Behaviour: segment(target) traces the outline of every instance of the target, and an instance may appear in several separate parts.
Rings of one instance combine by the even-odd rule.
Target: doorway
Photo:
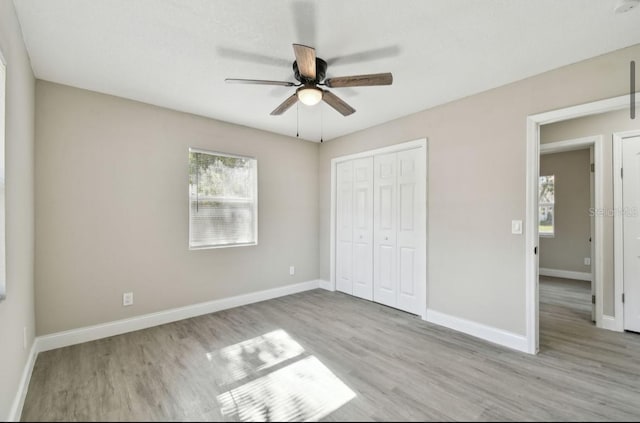
[[[629,95],[613,98],[528,116],[527,121],[527,173],[525,242],[526,302],[526,327],[527,351],[535,355],[539,349],[539,324],[540,316],[539,303],[540,297],[538,277],[539,257],[538,197],[539,179],[539,167],[541,146],[540,141],[540,130],[542,125],[580,119],[597,119],[610,113],[619,113],[626,116],[622,129],[637,128],[637,122],[629,120]],[[617,303],[614,311],[613,300],[622,294],[615,283],[615,292],[611,283],[613,279],[613,267],[607,257],[607,290],[603,299],[603,245],[597,241],[602,240],[603,220],[607,222],[607,256],[613,256],[613,222],[601,216],[596,216],[594,234],[594,253],[593,257],[596,304],[596,323],[599,328],[621,331],[622,318]],[[609,155],[611,151],[611,132],[607,132],[606,149],[595,146],[595,189],[596,211],[608,213],[609,209],[605,210],[598,198],[602,199],[602,183],[598,184],[598,175],[604,175],[607,179],[607,188],[613,185],[611,181],[612,171],[612,161]],[[613,193],[607,192],[607,203],[609,208],[613,208],[613,201],[608,198]],[[608,157],[606,163],[602,160],[598,160],[598,155],[602,158],[603,149]],[[603,163],[606,167],[607,175],[604,174]],[[595,130],[591,133],[601,133]],[[603,306],[607,313],[603,313]]]
[[[594,136],[549,143],[545,143],[547,139],[554,139],[553,135],[548,136],[546,129],[552,129],[557,127],[542,127],[541,133],[539,181],[539,273],[540,307],[542,318],[546,331],[557,331],[568,325],[589,326],[601,318],[602,296],[597,294],[602,284],[601,277],[596,281],[598,266],[602,261],[602,254],[596,254],[596,249],[601,250],[603,243],[603,236],[596,236],[596,211],[602,208],[603,174],[596,175],[596,167],[601,168],[603,136]],[[598,231],[601,232],[601,221],[597,221]]]

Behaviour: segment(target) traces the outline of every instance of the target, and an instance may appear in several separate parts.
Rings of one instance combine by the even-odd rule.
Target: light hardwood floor
[[[615,421],[640,419],[640,335],[596,329],[590,321],[588,285],[554,278],[541,279],[541,351],[538,357],[516,352],[422,321],[405,313],[338,293],[316,290],[40,354],[37,359],[23,411],[22,420],[275,420],[436,420],[493,421],[498,420]]]

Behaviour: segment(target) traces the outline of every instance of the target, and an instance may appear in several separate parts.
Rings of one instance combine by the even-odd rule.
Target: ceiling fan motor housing
[[[302,83],[306,85],[313,84],[317,84],[321,82],[325,78],[326,74],[327,64],[323,59],[316,57],[316,79],[312,80],[301,75],[299,71],[297,61],[293,61],[293,68],[295,79]]]

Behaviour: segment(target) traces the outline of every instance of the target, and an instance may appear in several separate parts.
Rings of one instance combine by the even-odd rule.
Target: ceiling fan
[[[293,63],[294,78],[300,83],[280,81],[225,78],[226,83],[235,83],[297,87],[296,92],[289,97],[275,109],[271,113],[271,115],[281,115],[298,101],[310,106],[317,104],[321,101],[325,102],[345,117],[355,112],[353,108],[333,93],[318,86],[325,86],[331,88],[385,85],[391,85],[393,80],[392,73],[383,73],[329,78],[325,79],[327,66],[327,62],[320,58],[316,57],[315,48],[299,44],[293,44],[294,53],[296,59]]]

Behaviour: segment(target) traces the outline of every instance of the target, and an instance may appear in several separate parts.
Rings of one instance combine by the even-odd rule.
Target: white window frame
[[[552,207],[552,212],[553,220],[552,231],[551,233],[547,232],[541,232],[539,229],[539,237],[546,238],[554,238],[556,233],[555,232],[556,221],[555,208],[555,191],[556,185],[555,174],[551,174],[547,175],[540,175],[540,177],[545,177],[554,176],[554,203],[545,203],[539,202],[538,207],[538,217],[540,212],[540,208],[545,207]]]
[[[197,148],[189,148],[189,154],[194,153],[206,154],[210,155],[243,159],[254,160],[255,164],[254,193],[254,214],[255,212],[254,226],[255,242],[218,245],[194,246],[191,245],[192,233],[191,196],[190,189],[187,190],[189,214],[188,248],[188,249],[193,251],[202,250],[241,247],[254,246],[258,245],[258,222],[259,218],[258,199],[258,162],[257,158],[250,156],[238,155]]]

